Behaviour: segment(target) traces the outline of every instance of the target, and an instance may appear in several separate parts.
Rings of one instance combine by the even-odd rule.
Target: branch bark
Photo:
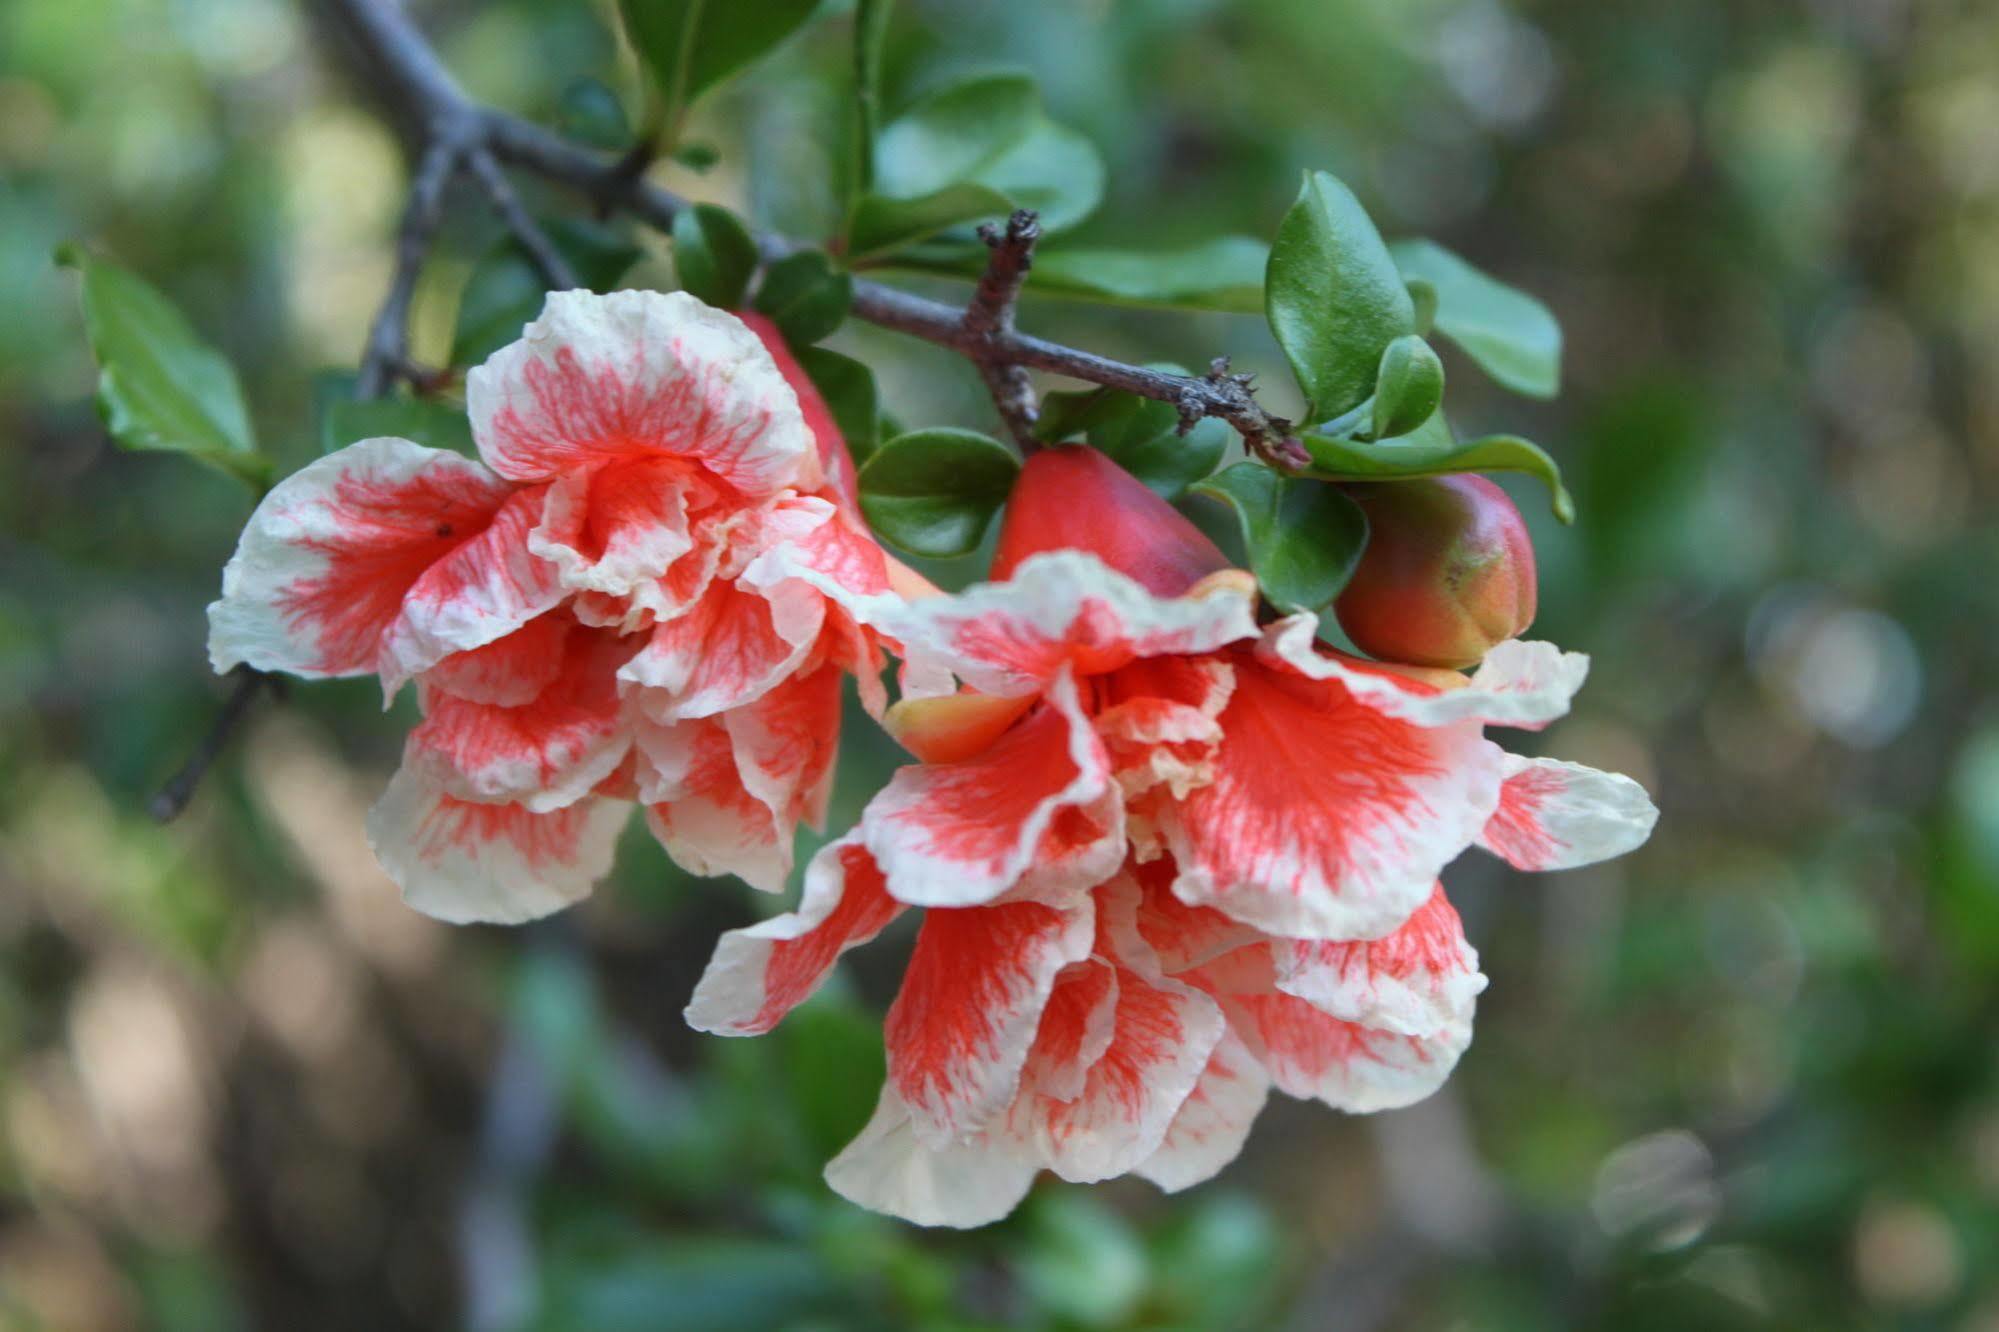
[[[965,311],[962,322],[975,350],[971,355],[1008,430],[1025,453],[1037,449],[1038,402],[1025,367],[1007,360],[999,348],[1002,340],[1013,333],[1018,298],[1032,264],[1033,249],[1041,234],[1037,215],[1032,210],[1016,210],[1003,230],[986,224],[978,232],[991,251],[988,264]]]
[[[657,228],[667,231],[686,201],[649,181],[626,179],[618,163],[531,123],[474,102],[464,93],[395,0],[317,0],[337,25],[351,34],[420,133],[433,138],[449,133],[467,134],[468,150],[485,149],[501,162],[572,188],[597,204],[616,207]],[[981,366],[1030,369],[1115,389],[1173,405],[1187,426],[1204,417],[1221,418],[1237,430],[1251,450],[1281,470],[1297,470],[1310,462],[1289,421],[1268,412],[1256,401],[1247,377],[1229,374],[1224,364],[1199,377],[1165,374],[1008,329],[982,332],[967,326],[966,310],[871,281],[854,282],[852,312],[857,318],[952,350]],[[800,247],[783,238],[765,235],[758,242],[765,259],[780,258]]]

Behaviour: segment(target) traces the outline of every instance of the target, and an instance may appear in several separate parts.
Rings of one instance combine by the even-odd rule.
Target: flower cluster
[[[1484,736],[1485,726],[1541,727],[1564,712],[1586,664],[1543,643],[1502,643],[1474,676],[1366,662],[1322,646],[1309,613],[1258,625],[1254,584],[1175,511],[1094,451],[1062,447],[1031,458],[1012,499],[992,582],[950,599],[853,605],[964,680],[963,693],[898,702],[885,722],[916,756],[868,806],[858,827],[812,862],[800,910],[725,937],[687,1012],[695,1027],[730,1035],[766,1031],[826,976],[837,958],[912,907],[925,911],[901,990],[886,1020],[888,1075],[873,1122],[827,1169],[831,1185],[858,1203],[926,1224],[978,1225],[1008,1213],[1041,1168],[1083,1182],[1134,1171],[1170,1189],[1206,1179],[1236,1154],[1270,1087],[1355,1112],[1407,1105],[1438,1087],[1470,1040],[1473,1003],[1486,982],[1436,876],[1466,848],[1478,844],[1527,869],[1561,869],[1625,852],[1648,835],[1654,811],[1635,782],[1572,765],[1510,756]]]
[[[773,891],[787,878],[795,825],[823,811],[838,739],[840,676],[854,672],[874,709],[882,707],[880,640],[819,589],[888,596],[892,567],[857,515],[851,461],[824,405],[769,326],[713,309],[682,293],[556,293],[521,339],[469,373],[465,389],[479,460],[393,438],[366,439],[312,463],[271,490],[251,517],[210,611],[212,662],[318,677],[378,675],[387,699],[412,680],[425,717],[408,738],[401,766],[368,821],[373,849],[415,907],[451,921],[525,921],[578,900],[605,872],[634,803],[675,860],[698,874],[732,873]]]
[[[633,803],[681,865],[780,889],[795,827],[823,811],[837,742],[842,675],[917,761],[897,771],[852,829],[811,860],[798,909],[724,936],[686,1011],[696,1028],[735,1036],[766,1032],[825,981],[841,955],[913,910],[922,920],[885,1032],[888,1075],[872,1122],[827,1168],[830,1184],[853,1201],[921,1223],[970,1226],[1006,1215],[1042,1169],[1079,1182],[1136,1172],[1171,1190],[1205,1179],[1237,1154],[1271,1087],[1353,1112],[1407,1105],[1438,1087],[1466,1047],[1483,978],[1438,874],[1473,845],[1526,869],[1560,869],[1623,853],[1645,840],[1656,812],[1630,779],[1500,749],[1487,727],[1540,728],[1564,713],[1587,668],[1582,657],[1511,638],[1532,614],[1531,552],[1482,482],[1394,498],[1435,535],[1383,542],[1351,593],[1358,638],[1404,646],[1397,665],[1327,647],[1313,614],[1261,615],[1256,584],[1179,513],[1097,451],[1064,445],[1031,456],[1010,498],[989,583],[946,597],[884,554],[858,516],[851,463],[829,412],[773,331],[676,293],[556,294],[522,339],[470,373],[466,387],[479,461],[395,439],[365,440],[307,467],[271,491],[250,521],[211,613],[213,662],[322,677],[377,674],[388,696],[413,681],[424,714],[369,825],[375,850],[414,906],[451,920],[524,920],[577,900],[603,875]],[[903,697],[887,706],[884,647],[904,658]],[[1424,584],[1450,592],[1405,617]]]

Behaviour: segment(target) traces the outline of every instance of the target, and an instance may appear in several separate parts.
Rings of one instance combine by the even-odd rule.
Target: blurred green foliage
[[[250,498],[224,474],[111,448],[90,404],[96,380],[57,243],[76,237],[165,290],[241,373],[255,433],[282,473],[319,454],[318,375],[351,370],[386,278],[405,165],[330,33],[283,0],[12,0],[0,16],[0,453],[0,1326],[30,1328],[1543,1328],[1994,1329],[1999,1307],[1999,717],[1989,699],[1999,625],[1999,11],[1963,0],[1814,0],[1810,5],[1467,0],[906,0],[880,48],[882,124],[957,80],[1022,67],[1040,82],[1047,122],[1085,133],[1104,158],[1104,204],[1063,246],[1157,251],[1273,232],[1306,168],[1336,171],[1390,236],[1427,234],[1549,305],[1568,331],[1563,399],[1522,405],[1441,348],[1464,434],[1524,427],[1561,461],[1581,517],[1567,530],[1519,494],[1543,555],[1542,635],[1593,654],[1594,679],[1551,751],[1639,775],[1665,811],[1653,845],[1626,863],[1537,882],[1468,862],[1450,880],[1491,978],[1476,1043],[1442,1097],[1373,1121],[1276,1104],[1221,1181],[1169,1201],[1141,1184],[1040,1188],[1018,1217],[974,1235],[922,1234],[846,1207],[819,1186],[817,1168],[869,1111],[896,948],[867,949],[844,984],[761,1042],[697,1038],[677,1018],[714,935],[751,913],[739,886],[686,881],[635,831],[610,889],[550,929],[449,931],[404,911],[368,858],[359,827],[410,719],[355,683],[299,688],[261,720],[177,825],[147,823],[145,798],[201,733],[213,703],[201,619]],[[840,235],[849,191],[851,22],[837,13],[693,107],[668,184],[807,241]],[[642,121],[641,81],[604,7],[573,0],[423,4],[419,16],[474,94],[543,121],[621,133],[599,83]],[[1024,326],[1133,361],[1235,359],[1286,412],[1282,353],[1255,317],[1154,314],[1031,298]],[[947,353],[850,325],[830,345],[872,367],[890,427],[994,426],[977,376]],[[463,206],[417,299],[417,353],[445,361],[462,304],[506,310],[509,256],[482,208]],[[1114,286],[1242,309],[1239,244],[1190,265],[1124,263]],[[895,749],[855,717],[831,828],[843,828]],[[631,282],[672,280],[660,237],[610,232],[642,255]],[[535,194],[536,209],[588,222],[575,201]]]

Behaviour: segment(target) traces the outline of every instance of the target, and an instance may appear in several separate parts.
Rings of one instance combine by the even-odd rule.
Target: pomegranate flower
[[[1585,663],[1541,644],[1502,644],[1474,677],[1366,663],[1319,647],[1310,615],[1257,626],[1254,585],[1186,521],[1096,452],[1065,447],[1034,456],[1015,491],[991,582],[953,598],[855,604],[926,657],[948,663],[969,692],[899,702],[885,722],[921,762],[900,770],[850,834],[814,859],[798,911],[725,936],[687,1011],[695,1027],[730,1035],[764,1032],[820,983],[839,957],[910,907],[927,908],[885,1033],[889,1073],[874,1120],[828,1168],[829,1183],[856,1202],[926,1224],[978,1225],[1007,1213],[1041,1168],[1078,1181],[1135,1171],[1170,1189],[1201,1181],[1235,1156],[1270,1087],[1355,1112],[1409,1104],[1438,1086],[1469,1042],[1474,999],[1485,983],[1436,874],[1477,842],[1528,868],[1557,868],[1617,854],[1644,840],[1652,810],[1635,783],[1587,769],[1511,758],[1483,736],[1484,725],[1541,726],[1563,712]]]
[[[316,678],[376,674],[388,698],[413,680],[425,718],[408,737],[402,765],[368,820],[372,846],[413,906],[448,920],[524,921],[580,899],[609,868],[615,842],[635,802],[674,858],[697,874],[732,873],[772,890],[786,878],[793,826],[822,812],[838,734],[840,675],[851,671],[879,711],[880,640],[820,589],[831,586],[854,598],[889,597],[889,565],[854,513],[851,465],[830,416],[775,334],[677,292],[552,293],[540,318],[466,379],[478,460],[392,438],[367,439],[311,464],[275,487],[252,514],[211,611],[211,661]]]

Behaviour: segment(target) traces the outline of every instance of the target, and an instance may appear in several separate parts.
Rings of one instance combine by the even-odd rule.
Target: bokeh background
[[[1370,1120],[1273,1100],[1240,1163],[1192,1194],[1044,1183],[1015,1219],[972,1235],[923,1234],[841,1204],[816,1173],[871,1108],[897,949],[882,944],[776,1036],[745,1043],[694,1036],[677,1017],[715,934],[758,910],[739,885],[683,879],[635,829],[612,882],[586,906],[533,930],[447,929],[404,909],[364,848],[361,815],[393,764],[406,715],[383,716],[366,683],[302,686],[262,711],[177,824],[154,826],[144,806],[213,714],[202,613],[249,504],[240,487],[177,458],[114,452],[91,412],[93,373],[56,243],[80,236],[165,287],[244,372],[259,431],[288,468],[314,456],[313,375],[353,364],[385,282],[406,168],[396,139],[311,12],[280,0],[6,0],[0,34],[0,1327],[64,1329],[642,1328],[1999,1329],[1999,575],[1999,8],[1974,0],[1011,0],[907,0],[894,29],[890,101],[967,66],[1024,65],[1108,157],[1112,193],[1086,234],[1119,245],[1271,231],[1307,166],[1342,174],[1392,235],[1429,233],[1552,304],[1568,331],[1565,395],[1552,406],[1505,397],[1450,359],[1459,424],[1532,434],[1569,470],[1583,516],[1563,531],[1522,491],[1543,555],[1543,634],[1595,657],[1577,713],[1532,744],[1640,777],[1665,811],[1653,843],[1621,864],[1535,880],[1469,859],[1450,878],[1490,977],[1474,1047],[1438,1098]],[[837,116],[847,26],[837,16],[700,111],[721,165],[661,178],[803,237],[825,232],[824,130]],[[423,3],[419,18],[478,96],[554,122],[577,76],[630,85],[606,12],[586,0]],[[1131,359],[1282,367],[1257,319],[1028,304],[1027,327]],[[905,423],[992,424],[975,380],[953,358],[887,334],[847,331],[836,344],[873,362]],[[459,286],[493,231],[474,199],[460,196],[418,301],[418,351],[444,356]],[[894,754],[855,726],[836,830]],[[663,246],[643,236],[633,284],[671,280]]]

